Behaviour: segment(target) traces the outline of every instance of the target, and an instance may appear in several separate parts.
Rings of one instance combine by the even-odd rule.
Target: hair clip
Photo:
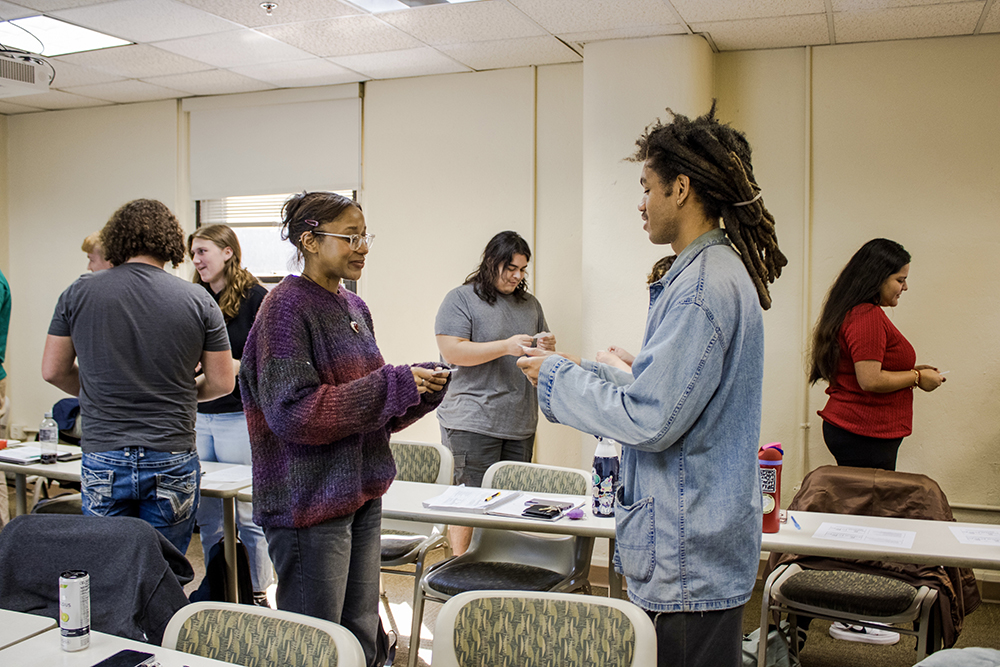
[[[317,227],[319,225],[318,221],[310,219],[305,219],[304,222],[308,225],[313,227]]]
[[[759,200],[762,196],[762,191],[760,191],[755,197],[747,201],[735,203],[731,204],[731,206],[736,207],[741,207],[749,205]]]

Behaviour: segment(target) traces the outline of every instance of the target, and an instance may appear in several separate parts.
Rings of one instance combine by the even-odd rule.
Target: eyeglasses
[[[338,234],[309,230],[312,234],[325,236],[336,237],[348,240],[352,250],[356,251],[360,250],[362,243],[369,249],[372,247],[375,235],[371,234],[358,234],[348,235]]]

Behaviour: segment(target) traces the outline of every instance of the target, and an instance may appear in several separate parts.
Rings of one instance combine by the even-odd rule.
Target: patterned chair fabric
[[[876,618],[904,613],[912,604],[917,594],[917,589],[898,579],[868,573],[837,571],[806,570],[798,573],[789,578],[782,588],[782,593],[787,599],[804,604],[857,615],[863,618]]]
[[[418,444],[410,443],[390,442],[390,447],[396,463],[397,470],[396,479],[413,482],[434,483],[437,479],[441,463],[440,453],[433,446],[422,446]]]
[[[227,609],[201,609],[185,620],[178,631],[175,650],[248,667],[336,667],[338,663],[338,650],[334,637],[320,629],[285,619]]]
[[[576,495],[588,495],[590,491],[587,479],[579,474],[535,465],[504,465],[496,470],[489,486],[494,489],[517,490],[528,492]]]
[[[454,643],[459,662],[464,667],[478,667],[482,665],[548,665],[563,667],[598,665],[605,667],[627,666],[632,664],[635,636],[632,624],[622,612],[614,608],[566,601],[510,598],[490,599],[482,598],[468,602],[459,613],[454,632]]]

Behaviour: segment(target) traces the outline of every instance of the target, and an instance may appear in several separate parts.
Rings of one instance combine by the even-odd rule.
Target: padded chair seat
[[[68,494],[53,498],[40,500],[31,510],[31,514],[82,514],[82,498],[81,494]]]
[[[418,547],[427,539],[426,536],[413,534],[409,535],[401,534],[394,534],[390,535],[384,534],[381,537],[381,561],[385,562],[392,561],[402,557]]]
[[[843,571],[804,570],[790,577],[781,587],[780,594],[789,601],[829,609],[872,619],[891,616],[905,612],[913,602],[917,594],[917,589],[901,580],[867,573]]]
[[[514,563],[481,561],[475,562],[450,564],[427,575],[426,580],[432,588],[452,597],[463,592],[477,590],[502,590],[549,591],[566,577],[554,571],[532,566]]]

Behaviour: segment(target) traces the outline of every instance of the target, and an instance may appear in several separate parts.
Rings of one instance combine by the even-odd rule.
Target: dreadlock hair
[[[773,218],[764,205],[752,171],[750,146],[743,134],[715,118],[715,101],[708,113],[693,120],[667,109],[673,121],[665,125],[659,121],[647,127],[644,134],[636,142],[637,150],[630,160],[638,162],[645,161],[664,183],[672,183],[681,173],[689,177],[694,192],[709,217],[715,220],[722,218],[726,234],[736,247],[748,272],[756,287],[762,308],[769,309],[771,301],[767,285],[778,278],[788,261],[778,247]]]
[[[493,305],[496,301],[499,293],[496,287],[496,283],[507,264],[511,263],[515,254],[520,254],[530,261],[531,253],[528,244],[519,234],[513,231],[504,231],[495,235],[488,243],[483,253],[480,264],[475,271],[468,275],[463,284],[472,284],[475,294],[488,304]],[[519,300],[525,300],[527,296],[527,285],[526,278],[522,278],[521,282],[515,288],[512,295]]]
[[[195,239],[202,239],[212,242],[221,250],[229,248],[233,254],[226,260],[223,269],[225,285],[220,294],[218,303],[227,323],[237,316],[242,300],[251,288],[258,283],[256,277],[242,266],[240,243],[235,233],[229,226],[222,224],[211,224],[200,227],[187,238],[187,248],[189,256],[194,257],[192,244]],[[192,282],[206,286],[199,273],[195,271]]]
[[[910,262],[910,255],[899,243],[883,238],[876,238],[863,245],[852,257],[832,285],[823,305],[821,313],[813,334],[810,355],[811,362],[809,376],[810,383],[815,384],[820,378],[832,383],[839,363],[840,348],[838,334],[846,316],[856,306],[867,303],[880,304],[881,287],[890,277]]]

